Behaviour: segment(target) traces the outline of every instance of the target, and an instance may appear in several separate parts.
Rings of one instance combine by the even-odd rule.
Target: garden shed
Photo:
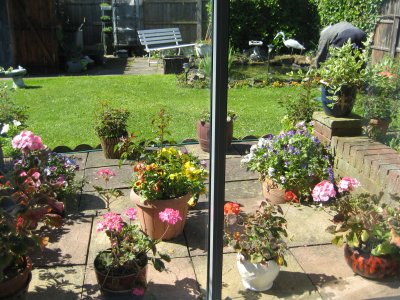
[[[393,57],[400,57],[400,43],[399,39],[400,29],[400,0],[389,0],[384,2],[380,10],[378,19],[375,26],[371,48],[372,48],[372,63],[375,63],[382,59],[386,55]]]
[[[20,65],[31,70],[37,68],[53,69],[58,68],[58,43],[56,35],[57,23],[55,4],[54,0],[37,0],[33,1],[27,0],[1,0],[0,23],[0,34],[3,40],[10,41],[2,46],[0,52],[0,60],[6,67]]]

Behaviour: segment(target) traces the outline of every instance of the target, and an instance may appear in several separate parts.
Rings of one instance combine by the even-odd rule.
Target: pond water
[[[235,79],[239,80],[252,78],[259,79],[269,79],[273,81],[277,80],[282,81],[298,80],[297,71],[301,68],[306,71],[308,67],[300,67],[296,65],[292,66],[288,65],[270,65],[269,68],[267,63],[259,63],[261,64],[239,65],[235,65],[232,67],[231,76]],[[286,75],[293,70],[294,76]]]

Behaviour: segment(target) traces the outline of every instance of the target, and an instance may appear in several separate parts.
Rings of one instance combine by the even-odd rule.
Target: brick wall
[[[361,127],[357,129],[356,122],[352,122],[348,119],[341,119],[330,117],[319,113],[314,115],[315,125],[315,136],[322,138],[322,142],[330,146],[333,154],[335,158],[334,162],[335,166],[335,174],[339,176],[348,176],[357,178],[361,183],[364,190],[371,193],[375,193],[384,192],[384,198],[389,199],[391,193],[400,195],[400,154],[389,147],[359,134]],[[353,126],[348,130],[343,129],[346,124]]]

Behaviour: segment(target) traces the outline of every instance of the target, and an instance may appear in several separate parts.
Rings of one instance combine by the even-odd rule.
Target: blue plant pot
[[[339,117],[345,117],[349,116],[353,108],[356,99],[357,89],[353,87],[351,88],[346,87],[336,94],[339,98],[339,100],[335,101],[329,98],[334,95],[328,89],[322,86],[321,91],[321,102],[325,113],[330,116]]]

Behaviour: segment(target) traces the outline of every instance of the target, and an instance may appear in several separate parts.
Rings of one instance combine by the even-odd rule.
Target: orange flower
[[[234,240],[238,241],[240,238],[240,233],[236,231],[237,232],[234,232],[233,236]]]
[[[237,203],[229,202],[224,205],[224,213],[225,215],[232,214],[238,215],[240,212],[240,205]]]
[[[286,191],[288,192],[285,192],[284,200],[287,202],[292,202],[299,203],[299,201],[296,195],[296,194],[291,191]]]

